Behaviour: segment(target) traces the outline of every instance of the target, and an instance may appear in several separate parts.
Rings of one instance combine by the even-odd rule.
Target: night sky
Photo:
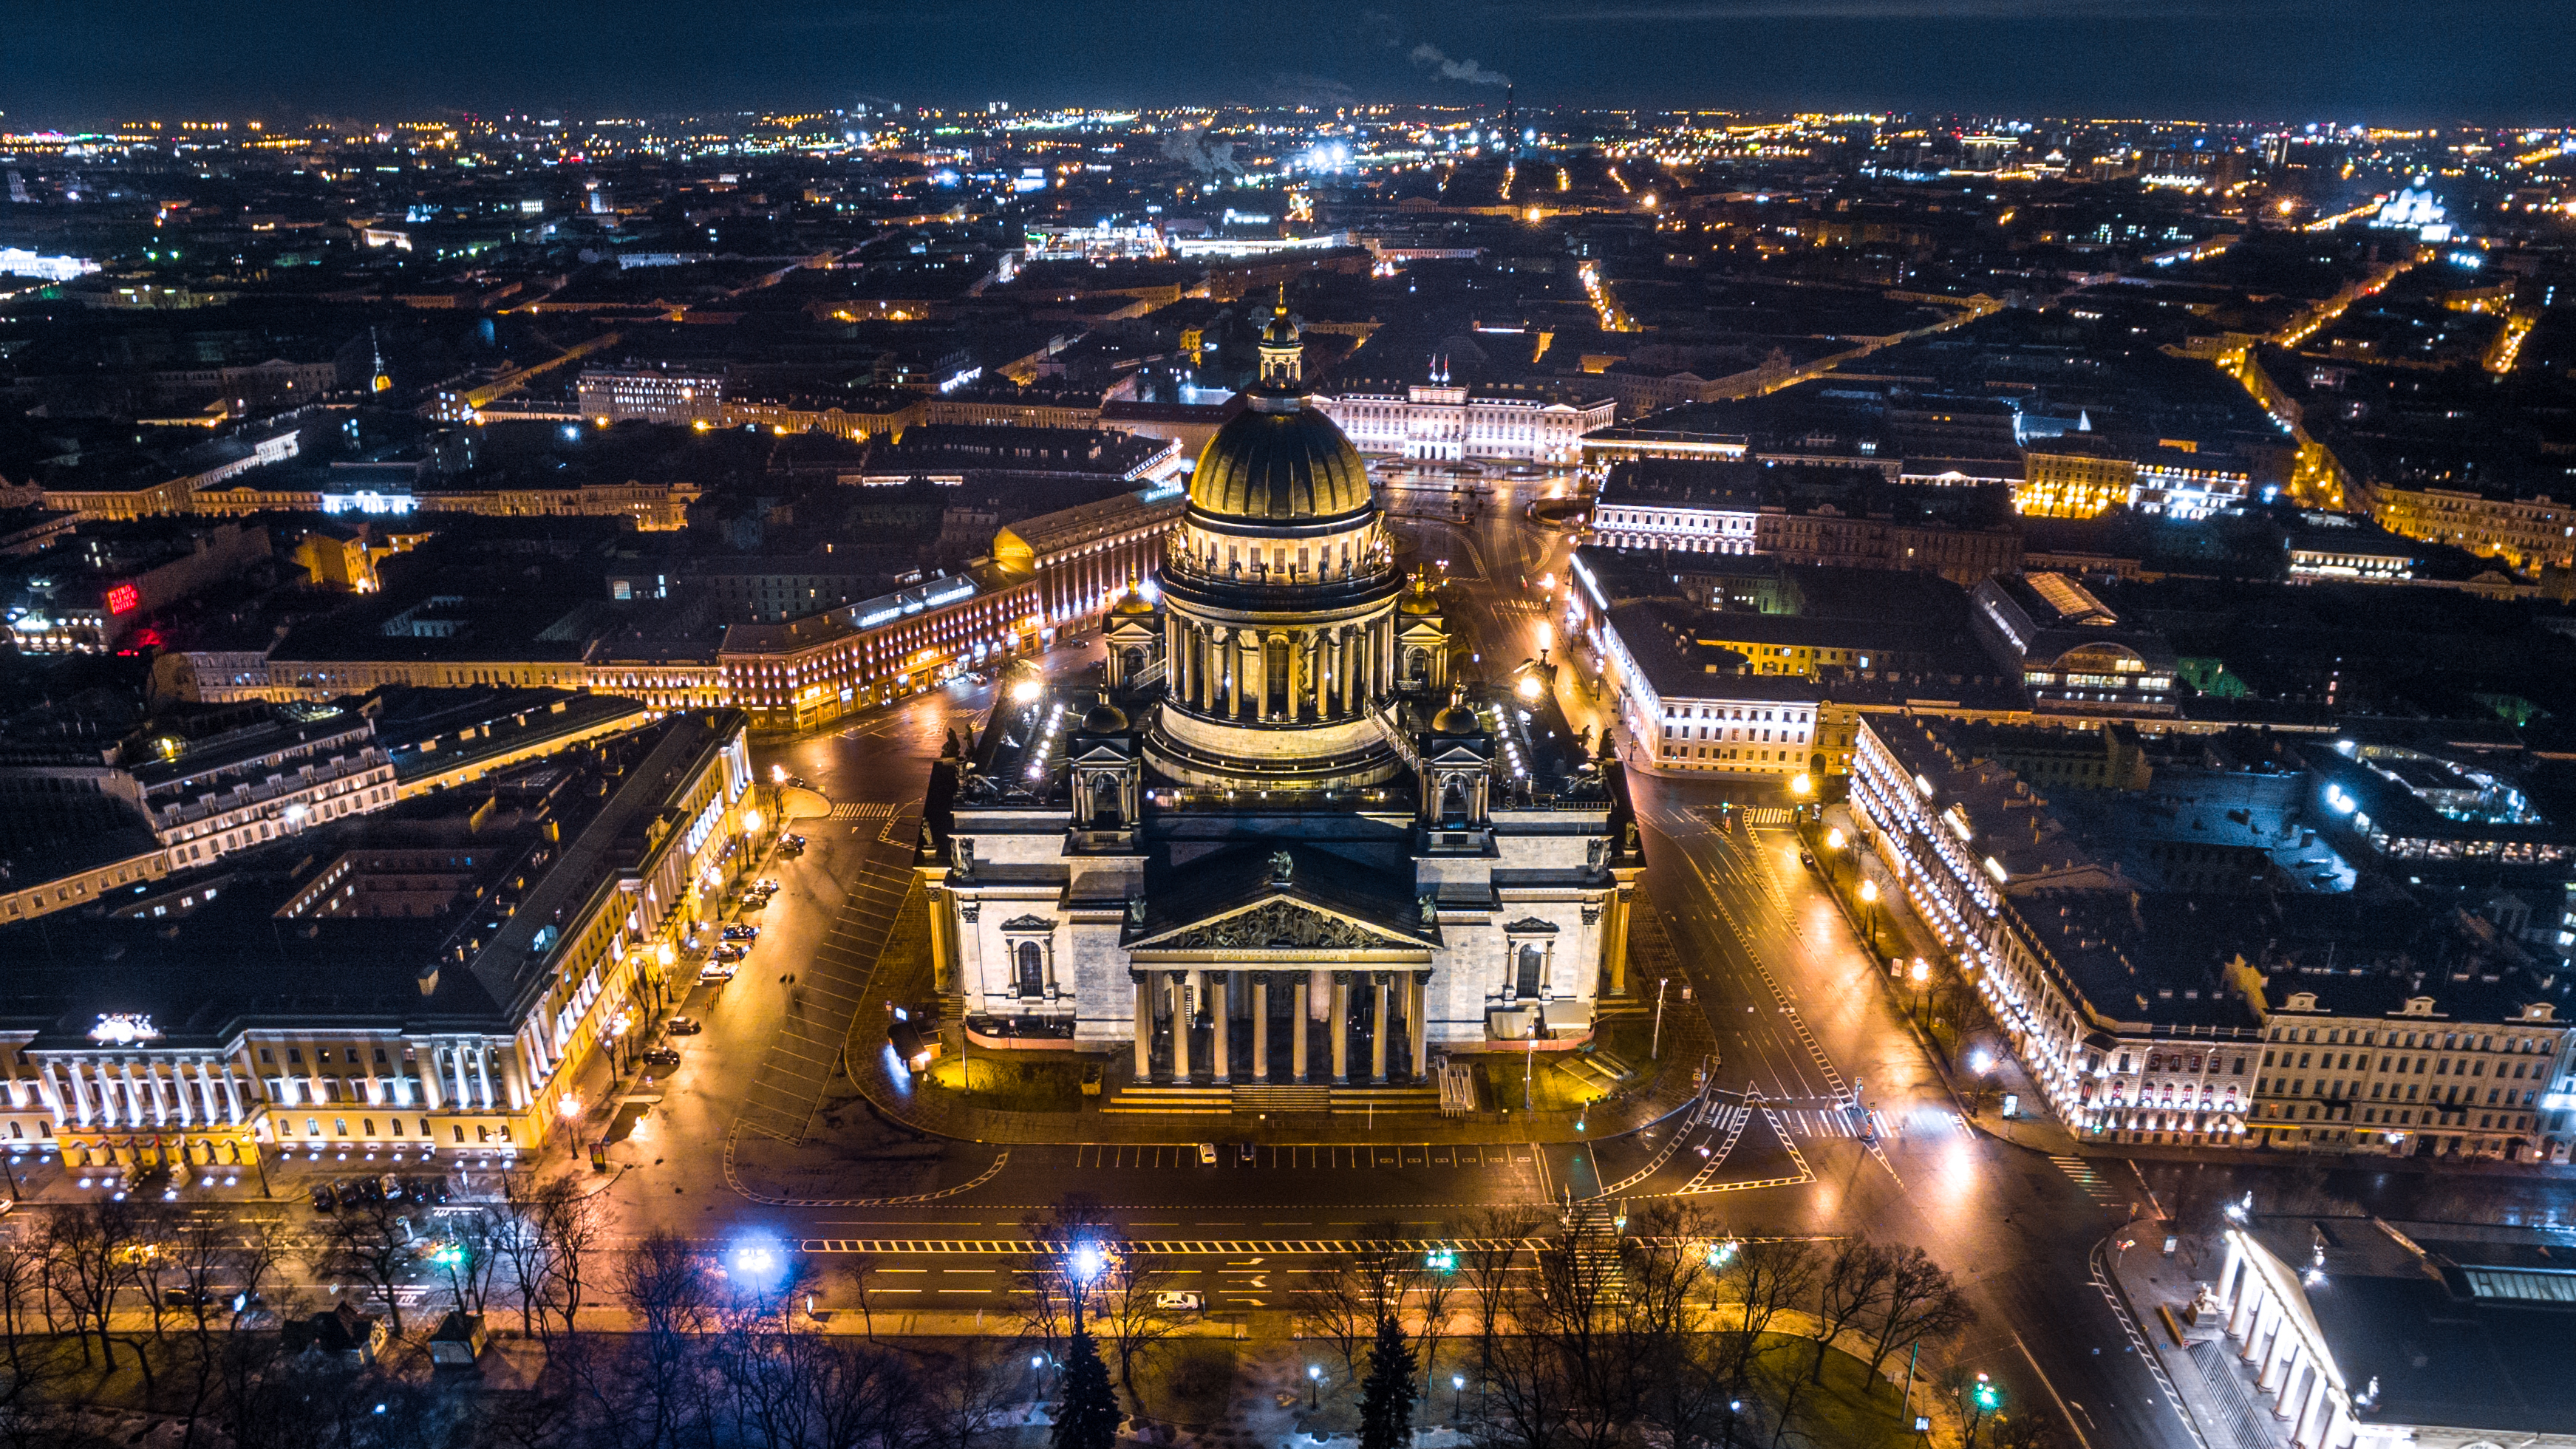
[[[0,108],[7,126],[220,116],[389,118],[441,109],[587,116],[843,106],[867,98],[931,105],[1312,102],[1498,99],[1502,76],[1517,82],[1522,104],[1927,110],[2268,120],[2563,122],[2576,117],[2576,10],[2569,0],[1515,0],[1494,4],[1359,0],[1124,0],[534,0],[526,4],[160,0],[0,0]]]

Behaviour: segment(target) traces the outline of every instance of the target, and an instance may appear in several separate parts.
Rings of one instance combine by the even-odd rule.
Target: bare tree
[[[405,1270],[417,1260],[417,1248],[409,1219],[398,1203],[379,1200],[363,1200],[340,1210],[326,1224],[315,1266],[327,1276],[357,1280],[383,1301],[392,1333],[400,1338],[405,1332],[396,1292]]]
[[[1015,1399],[1010,1361],[1004,1346],[986,1337],[955,1339],[945,1355],[931,1362],[924,1377],[923,1449],[982,1449],[996,1437],[1008,1405]]]
[[[1868,1321],[1871,1344],[1869,1363],[1873,1384],[1889,1355],[1922,1341],[1944,1339],[1961,1331],[1974,1320],[1974,1310],[1951,1276],[1931,1260],[1918,1245],[1898,1251],[1891,1262],[1887,1286],[1874,1317]]]
[[[873,1254],[860,1253],[849,1257],[839,1265],[842,1277],[850,1284],[857,1304],[862,1314],[863,1324],[868,1340],[874,1343],[871,1292],[871,1285],[881,1266]]]
[[[1159,1302],[1169,1272],[1159,1256],[1131,1241],[1118,1244],[1108,1256],[1099,1298],[1098,1325],[1109,1341],[1117,1365],[1120,1384],[1138,1415],[1147,1412],[1136,1372],[1178,1327],[1172,1313]]]
[[[560,1316],[564,1334],[575,1333],[577,1315],[584,1303],[588,1276],[605,1234],[605,1224],[596,1203],[566,1178],[555,1178],[537,1196],[537,1226],[546,1243],[544,1258],[548,1287],[545,1298]]]
[[[133,1211],[128,1205],[112,1200],[99,1200],[55,1213],[46,1228],[45,1249],[51,1293],[67,1307],[75,1336],[82,1336],[84,1361],[87,1357],[87,1335],[94,1333],[111,1372],[116,1363],[109,1327],[117,1298],[130,1277],[125,1256],[134,1239]]]
[[[0,1383],[0,1412],[14,1425],[26,1420],[56,1376],[56,1357],[49,1330],[40,1335],[37,1331],[43,1301],[48,1295],[45,1251],[41,1243],[30,1238],[0,1237],[0,1359],[5,1381]]]
[[[1305,1281],[1290,1291],[1289,1300],[1295,1332],[1332,1344],[1345,1364],[1345,1384],[1356,1381],[1359,1348],[1374,1338],[1376,1291],[1363,1284],[1360,1271],[1349,1255],[1336,1253],[1318,1257],[1305,1274]]]
[[[617,1258],[611,1274],[610,1291],[639,1320],[646,1334],[681,1336],[701,1332],[716,1303],[711,1263],[706,1255],[673,1229],[657,1226]]]
[[[1459,1259],[1467,1284],[1474,1290],[1479,1382],[1483,1381],[1491,1360],[1495,1342],[1506,1321],[1512,1269],[1523,1250],[1523,1244],[1538,1232],[1544,1220],[1537,1209],[1521,1205],[1483,1208],[1455,1225],[1460,1240]]]
[[[1897,1256],[1855,1235],[1841,1241],[1819,1275],[1814,1356],[1809,1380],[1820,1385],[1823,1381],[1823,1366],[1834,1338],[1878,1312],[1888,1296]]]
[[[1041,1341],[1052,1355],[1069,1326],[1076,1287],[1068,1267],[1068,1257],[1078,1244],[1105,1245],[1113,1235],[1106,1213],[1085,1197],[1072,1196],[1046,1211],[1028,1214],[1022,1222],[1026,1246],[1004,1260],[1014,1303],[1024,1335]]]

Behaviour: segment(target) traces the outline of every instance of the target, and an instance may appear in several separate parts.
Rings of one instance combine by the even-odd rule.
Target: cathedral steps
[[[1231,1090],[1225,1086],[1148,1085],[1123,1086],[1104,1101],[1101,1110],[1104,1114],[1230,1114],[1235,1110]]]
[[[1100,1110],[1105,1114],[1137,1115],[1292,1114],[1357,1114],[1440,1111],[1441,1094],[1438,1086],[1366,1086],[1344,1087],[1247,1083],[1231,1085],[1140,1084],[1121,1087],[1104,1100]]]

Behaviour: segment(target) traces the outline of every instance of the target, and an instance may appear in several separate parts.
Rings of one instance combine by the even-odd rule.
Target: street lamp
[[[1082,1331],[1082,1311],[1089,1287],[1106,1266],[1105,1256],[1097,1245],[1084,1241],[1075,1245],[1068,1257],[1067,1270],[1075,1285],[1072,1301],[1073,1332],[1078,1336]]]
[[[1909,975],[1917,990],[1917,1000],[1916,1013],[1919,1025],[1922,1021],[1924,1010],[1924,993],[1930,972],[1928,964],[1923,958],[1917,956],[1912,963]]]
[[[1463,1390],[1464,1380],[1463,1375],[1453,1374],[1453,1420],[1462,1417]]]
[[[1813,793],[1814,785],[1811,776],[1803,771],[1793,776],[1790,785],[1793,795],[1803,798]]]
[[[1320,1381],[1324,1373],[1320,1366],[1309,1364],[1307,1374],[1310,1380],[1310,1410],[1319,1407]]]
[[[1874,880],[1862,879],[1859,888],[1859,896],[1865,908],[1870,951],[1875,955],[1877,942],[1875,922],[1875,908],[1879,892]]]

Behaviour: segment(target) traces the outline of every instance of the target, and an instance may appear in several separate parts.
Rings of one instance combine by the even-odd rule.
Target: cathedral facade
[[[971,1036],[985,1045],[1071,1047],[1126,1055],[1138,1082],[1354,1086],[1422,1082],[1443,1051],[1571,1045],[1588,1037],[1599,996],[1624,991],[1626,921],[1642,860],[1616,758],[1570,730],[1535,675],[1506,690],[1459,678],[1441,605],[1419,580],[1408,586],[1358,451],[1302,385],[1299,337],[1282,304],[1262,336],[1260,382],[1203,451],[1159,569],[1110,611],[1104,663],[1083,678],[1005,677],[991,716],[934,774],[918,868],[929,893],[940,983]]]

